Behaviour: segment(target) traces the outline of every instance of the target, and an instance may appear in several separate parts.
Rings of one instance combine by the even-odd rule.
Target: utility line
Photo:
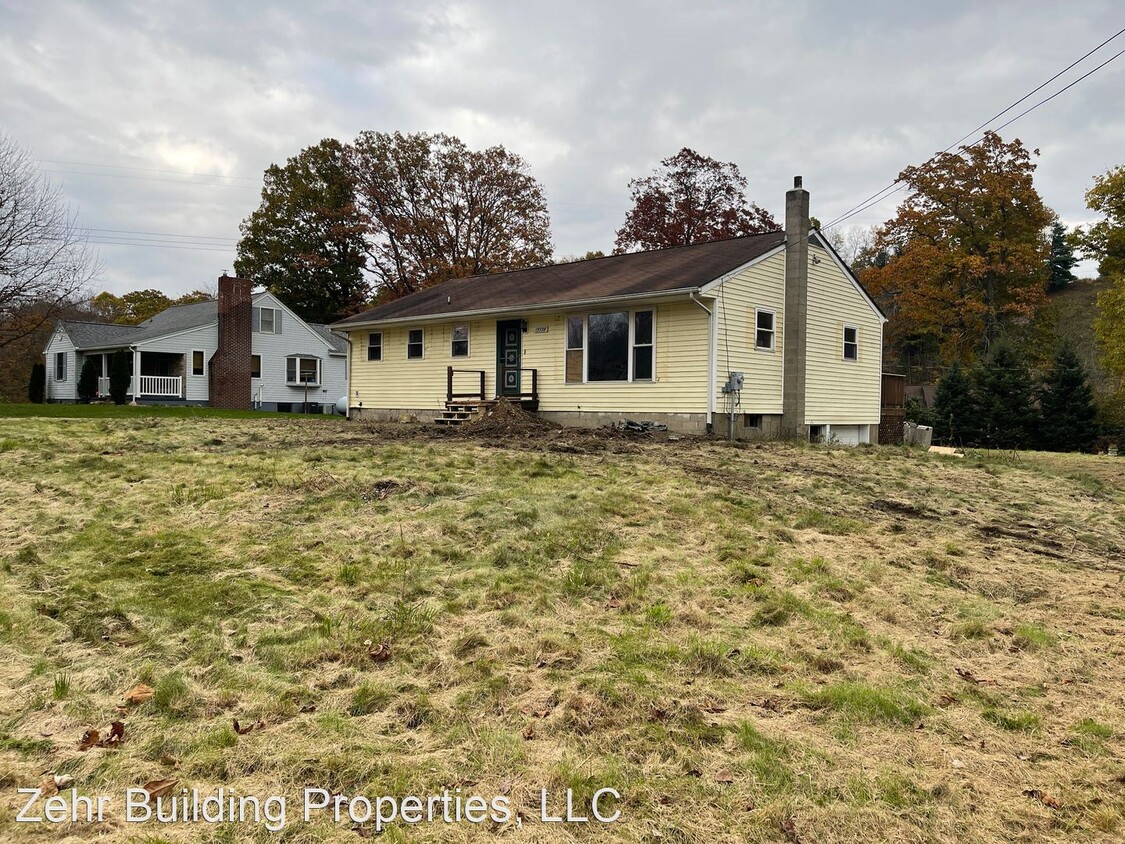
[[[919,167],[923,167],[935,160],[938,156],[947,153],[958,144],[975,134],[994,120],[1007,113],[1081,62],[1124,33],[1124,28],[1107,39],[1013,103],[970,132],[929,158]],[[836,226],[853,216],[882,201],[906,186],[896,178],[892,183],[832,220],[823,227],[824,231]],[[998,131],[1040,107],[1118,58],[1125,53],[1123,50],[1056,92],[1031,106],[992,131]],[[971,147],[980,142],[982,138],[969,145]]]

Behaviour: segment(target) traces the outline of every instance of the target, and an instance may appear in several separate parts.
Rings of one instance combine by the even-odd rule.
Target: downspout
[[[706,417],[706,426],[709,434],[712,430],[715,400],[715,373],[717,350],[717,323],[713,311],[696,298],[697,291],[693,290],[689,295],[692,301],[707,313],[709,320],[708,376],[708,407]]]

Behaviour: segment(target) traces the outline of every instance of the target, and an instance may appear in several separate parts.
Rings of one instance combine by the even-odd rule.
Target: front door
[[[520,374],[522,330],[522,320],[497,321],[497,383],[499,396],[520,396],[521,379]]]

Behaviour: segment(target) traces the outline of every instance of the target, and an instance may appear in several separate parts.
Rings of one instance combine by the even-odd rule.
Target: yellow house
[[[331,326],[349,336],[348,415],[395,420],[404,414],[438,418],[447,410],[507,396],[562,424],[593,427],[622,420],[657,421],[679,432],[732,431],[740,437],[814,437],[856,444],[878,439],[883,315],[821,233],[809,230],[809,201],[798,177],[786,197],[786,230],[708,243],[452,280],[356,315]]]

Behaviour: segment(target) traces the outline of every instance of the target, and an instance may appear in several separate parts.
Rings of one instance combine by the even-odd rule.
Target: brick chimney
[[[252,321],[251,280],[224,275],[218,279],[218,344],[209,366],[210,406],[219,408],[251,409],[251,331]]]
[[[783,394],[782,437],[807,439],[808,431],[805,421],[808,289],[808,241],[810,232],[809,195],[802,187],[802,177],[794,176],[794,188],[786,193],[785,234],[786,249],[783,342]]]

